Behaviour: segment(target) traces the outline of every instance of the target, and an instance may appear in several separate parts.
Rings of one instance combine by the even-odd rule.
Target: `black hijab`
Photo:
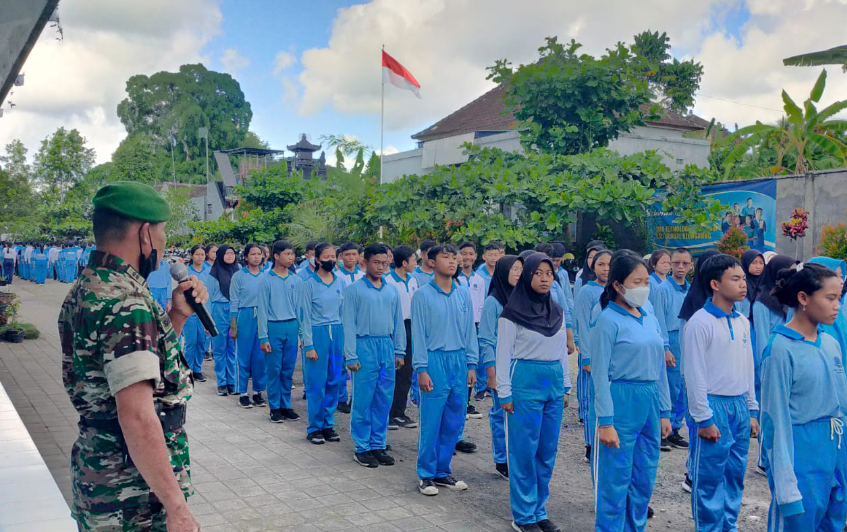
[[[766,306],[772,311],[785,318],[787,314],[783,305],[771,293],[777,281],[778,273],[780,270],[789,268],[797,262],[794,258],[786,255],[774,255],[766,265],[760,278],[757,288],[757,293],[754,301],[758,301]],[[752,307],[751,309],[751,319],[752,317]]]
[[[752,304],[755,300],[757,289],[761,275],[753,275],[749,272],[749,268],[753,261],[758,257],[762,257],[764,263],[764,257],[761,251],[753,249],[749,249],[742,254],[741,261],[742,267],[745,273],[747,285],[747,293],[746,297]]]
[[[684,299],[678,318],[688,321],[699,310],[705,305],[707,299],[712,296],[712,291],[708,286],[704,286],[702,282],[702,269],[707,260],[712,257],[721,254],[717,251],[712,250],[702,253],[698,258],[692,282]]]
[[[523,272],[508,301],[501,316],[519,325],[551,338],[561,330],[564,318],[562,308],[553,299],[550,292],[541,295],[532,289],[531,285],[534,274],[542,262],[546,262],[555,274],[552,260],[546,255],[542,253],[534,253],[525,259]]]
[[[227,250],[234,249],[229,244],[224,244],[218,248],[218,252],[214,263],[210,271],[210,276],[218,280],[221,292],[226,299],[230,300],[230,287],[232,275],[239,271],[237,258],[233,264],[226,264],[224,261],[224,256]]]
[[[581,276],[583,286],[589,282],[589,281],[596,280],[596,274],[594,273],[592,265],[589,261],[590,252],[593,250],[598,252],[607,250],[601,241],[592,241],[586,251],[586,255],[583,266]]]
[[[497,261],[487,295],[492,296],[505,308],[508,302],[513,289],[508,280],[510,271],[513,265],[517,261],[523,262],[524,260],[514,255],[505,255]]]

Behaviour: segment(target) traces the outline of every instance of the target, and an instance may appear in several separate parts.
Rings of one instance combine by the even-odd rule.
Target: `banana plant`
[[[781,172],[790,170],[797,174],[801,174],[813,169],[837,166],[847,166],[847,145],[839,137],[847,128],[847,121],[831,118],[847,108],[847,100],[838,101],[819,111],[815,104],[819,103],[826,85],[826,70],[823,70],[812,89],[809,97],[800,108],[784,89],[781,94],[787,119],[776,125],[758,123],[742,128],[724,138],[718,145],[722,146],[735,144],[724,161],[726,175],[728,176],[734,164],[748,152],[767,142],[774,142],[778,146],[777,170]],[[783,164],[786,158],[794,161],[794,168],[786,168]]]
[[[784,66],[809,66],[832,65],[841,65],[843,70],[847,73],[847,45],[842,45],[826,50],[803,54],[783,59]]]

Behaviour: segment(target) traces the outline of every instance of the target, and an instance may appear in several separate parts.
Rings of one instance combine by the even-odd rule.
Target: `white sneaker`
[[[685,478],[681,484],[682,490],[690,494],[692,491],[692,485],[690,477],[686,474]]]
[[[434,496],[440,492],[431,479],[419,479],[419,485],[418,487],[421,494],[428,496]]]

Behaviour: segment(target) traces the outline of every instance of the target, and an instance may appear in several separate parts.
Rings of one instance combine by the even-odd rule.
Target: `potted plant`
[[[6,331],[4,335],[4,339],[8,342],[13,343],[22,343],[25,337],[25,332],[23,328],[18,323],[9,324],[6,328]]]
[[[725,254],[730,255],[740,260],[742,253],[748,249],[746,243],[747,245],[748,238],[741,228],[735,227],[731,227],[725,234],[716,244],[717,250]]]
[[[800,208],[796,208],[792,213],[791,217],[788,221],[781,224],[783,235],[793,240],[795,244],[795,259],[799,259],[799,239],[806,237],[806,231],[808,228],[808,213]]]
[[[0,325],[5,325],[11,321],[13,321],[18,311],[20,303],[16,294],[8,292],[0,292]]]

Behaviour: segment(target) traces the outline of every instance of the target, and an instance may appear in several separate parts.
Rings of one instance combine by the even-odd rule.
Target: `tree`
[[[86,140],[75,128],[69,131],[60,126],[53,135],[45,138],[35,156],[35,170],[36,180],[51,192],[59,196],[60,201],[64,204],[66,192],[80,181],[85,174],[93,167],[95,159],[95,149],[85,147]]]
[[[161,162],[157,162],[157,153],[153,145],[152,139],[148,135],[141,133],[128,135],[121,143],[112,156],[113,169],[112,176],[114,180],[139,181],[152,185],[164,179]]]
[[[19,232],[20,227],[27,224],[34,211],[34,197],[29,181],[31,174],[31,169],[26,159],[27,149],[19,139],[15,139],[10,143],[6,145],[5,155],[0,156],[0,233],[14,233]]]
[[[823,70],[812,89],[802,108],[795,103],[784,89],[782,93],[783,105],[788,121],[773,125],[757,122],[753,125],[742,128],[722,140],[720,146],[733,146],[723,161],[725,176],[729,173],[734,164],[741,159],[749,152],[761,148],[763,144],[773,145],[776,151],[775,173],[790,170],[799,175],[813,169],[840,167],[847,165],[847,144],[839,138],[847,129],[847,120],[831,119],[836,114],[847,108],[847,100],[837,101],[818,112],[815,105],[822,97],[826,83],[826,70]],[[793,165],[786,164],[786,160],[793,160]]]
[[[269,143],[261,138],[255,133],[251,131],[247,131],[244,137],[239,146],[240,147],[252,148],[259,149],[269,149]]]
[[[644,118],[656,119],[663,106],[651,103],[651,99],[661,97],[669,108],[680,111],[690,108],[702,74],[702,67],[699,63],[670,61],[668,38],[663,34],[645,32],[635,37],[635,44],[628,47],[621,43],[599,58],[579,53],[581,45],[572,39],[567,45],[559,43],[557,37],[547,37],[545,45],[539,48],[540,60],[514,69],[506,59],[499,60],[489,68],[489,79],[507,86],[504,100],[507,107],[521,123],[522,144],[525,150],[536,149],[542,152],[569,155],[587,152],[595,148],[606,146],[621,133],[643,124]]]
[[[27,149],[20,139],[15,139],[5,146],[5,155],[0,156],[0,163],[5,171],[8,172],[11,178],[17,181],[29,183],[32,177],[32,170],[27,161]]]
[[[835,65],[841,65],[844,72],[847,72],[847,45],[842,45],[827,50],[803,54],[783,59],[784,66],[812,66]]]
[[[156,150],[166,153],[169,160],[171,141],[176,143],[175,157],[179,173],[183,175],[205,175],[205,140],[200,137],[198,129],[206,126],[209,131],[209,150],[225,150],[239,147],[246,138],[252,118],[252,111],[237,81],[228,74],[209,71],[201,64],[181,66],[178,72],[160,72],[151,76],[137,75],[130,78],[126,83],[127,98],[120,102],[116,110],[129,135],[142,134],[149,136]]]
[[[166,226],[166,232],[169,239],[178,235],[183,235],[188,231],[190,223],[199,221],[200,215],[192,201],[190,195],[188,188],[181,188],[165,186],[162,195],[169,205],[171,212],[171,217]]]

